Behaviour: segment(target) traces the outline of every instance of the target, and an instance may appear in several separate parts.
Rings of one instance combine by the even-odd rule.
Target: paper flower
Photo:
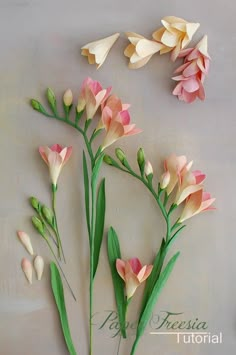
[[[78,112],[80,112],[86,108],[87,118],[88,119],[92,119],[94,116],[100,105],[102,105],[108,97],[110,93],[111,89],[111,87],[107,88],[108,89],[103,89],[101,85],[98,81],[94,81],[89,77],[83,81],[81,91],[79,98],[77,109]]]
[[[112,111],[109,107],[105,107],[102,112],[102,123],[106,131],[106,135],[103,142],[101,146],[103,150],[112,144],[120,138],[124,136],[128,136],[140,133],[142,131],[138,128],[136,128],[135,124],[131,124],[130,121],[130,116],[128,111],[126,110],[117,113]]]
[[[70,107],[73,101],[73,95],[71,89],[67,89],[64,94],[63,97],[63,102],[66,107]]]
[[[164,45],[162,49],[160,50],[160,54],[163,54],[172,51],[171,56],[171,61],[175,61],[178,56],[180,51],[188,45],[200,25],[199,23],[192,23],[188,22],[184,19],[173,16],[166,16],[161,21],[164,26],[157,30],[152,34],[154,40]]]
[[[207,46],[207,36],[204,36],[195,48],[186,49],[180,52],[179,58],[185,57],[184,60],[184,64],[179,67],[175,70],[175,73],[181,74],[172,78],[174,80],[179,82],[173,91],[173,95],[177,95],[180,100],[190,103],[194,101],[197,97],[201,100],[205,100],[205,91],[203,85],[205,78],[209,71],[210,57],[208,53]]]
[[[183,173],[184,170],[189,169],[190,169],[191,165],[191,163],[187,165],[187,160],[186,156],[177,156],[173,154],[167,158],[164,162],[164,166],[165,172],[167,172],[169,176],[168,178],[169,182],[166,186],[166,190],[168,195],[172,192],[180,178],[180,174]]]
[[[96,64],[98,70],[104,62],[111,48],[114,44],[118,38],[120,34],[116,33],[112,35],[103,39],[98,40],[87,44],[82,47],[81,49],[81,53],[82,55],[87,57],[88,59],[89,64]]]
[[[28,251],[30,255],[33,255],[34,253],[33,249],[29,235],[22,231],[18,231],[17,234],[19,239],[24,246],[27,251]]]
[[[61,145],[57,144],[52,145],[50,148],[46,146],[40,146],[39,148],[39,152],[42,158],[48,166],[51,179],[53,185],[56,187],[58,178],[63,167],[69,159],[71,155],[72,151],[72,147],[64,147],[64,149]]]
[[[211,206],[215,200],[215,198],[211,198],[211,196],[209,193],[205,192],[202,189],[192,194],[187,198],[186,203],[180,218],[179,219],[179,223],[181,223],[186,220],[199,213],[205,211],[210,210],[214,210],[215,208]]]
[[[129,68],[133,69],[137,69],[143,66],[151,59],[152,55],[156,53],[161,50],[162,47],[163,49],[163,45],[154,41],[146,39],[146,38],[140,35],[133,32],[127,32],[126,34],[128,38],[131,43],[127,46],[124,52],[124,55],[130,59],[129,64]]]
[[[41,280],[43,274],[44,266],[44,261],[42,257],[38,255],[37,255],[34,260],[34,266],[36,273],[38,281],[39,280]]]
[[[200,184],[205,180],[206,176],[206,175],[201,172],[200,170],[197,170],[192,172],[188,171],[184,172],[180,177],[179,182],[179,186],[175,199],[175,204],[179,205],[180,204],[189,196],[194,193],[202,189],[204,187]]]
[[[120,98],[119,98],[115,95],[110,95],[106,101],[101,105],[102,113],[102,115],[97,127],[96,130],[100,129],[105,128],[105,126],[104,122],[105,122],[108,116],[108,118],[112,115],[114,117],[116,115],[120,112],[126,110],[130,107],[130,104],[123,104]],[[109,110],[106,109],[108,108]],[[112,110],[112,114],[111,113]]]
[[[153,266],[151,265],[146,265],[142,266],[140,260],[137,258],[133,258],[127,261],[124,261],[118,258],[116,261],[116,268],[118,273],[125,283],[127,300],[128,299],[130,299],[134,294],[138,286],[148,278],[151,273]]]
[[[33,268],[31,263],[28,259],[24,258],[23,257],[21,264],[22,269],[29,283],[32,284],[32,283]]]

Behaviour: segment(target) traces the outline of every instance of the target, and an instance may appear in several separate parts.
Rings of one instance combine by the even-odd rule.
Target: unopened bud
[[[65,106],[67,107],[71,106],[73,99],[73,95],[71,90],[69,89],[67,89],[64,94],[63,97],[63,101]]]
[[[44,206],[46,205],[42,206],[42,213],[45,219],[50,226],[54,227],[54,214],[52,210],[46,206]]]
[[[140,148],[137,153],[137,160],[141,174],[143,175],[144,171],[145,161],[145,156],[143,148]]]
[[[78,104],[76,109],[78,113],[82,112],[84,109],[86,105],[86,103],[84,99],[83,98],[79,98]]]
[[[35,210],[38,211],[40,210],[40,205],[41,207],[40,203],[37,198],[33,197],[29,197],[31,198],[29,199],[30,203]]]
[[[109,165],[113,165],[113,162],[112,158],[108,155],[104,155],[103,161],[107,164]]]
[[[36,99],[31,99],[30,104],[31,102],[31,107],[32,105],[33,109],[41,113],[44,113],[45,115],[46,111],[39,101],[35,100]]]
[[[169,171],[167,171],[161,176],[160,183],[160,187],[161,189],[165,189],[169,184],[170,180],[170,175]]]
[[[45,231],[44,226],[42,222],[38,217],[34,216],[32,218],[32,222],[35,228],[39,233],[40,234],[44,237],[45,237]]]
[[[119,148],[118,147],[115,151],[117,158],[119,159],[122,164],[123,164],[126,159],[126,157],[123,151]]]
[[[151,164],[150,161],[147,161],[145,164],[145,166],[144,171],[146,176],[148,177],[149,175],[153,175],[153,169]]]
[[[46,94],[47,98],[53,112],[56,113],[56,98],[54,92],[53,93],[52,89],[48,88]]]

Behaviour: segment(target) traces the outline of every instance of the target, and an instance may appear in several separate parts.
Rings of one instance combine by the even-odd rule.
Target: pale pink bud
[[[24,246],[27,251],[28,251],[30,255],[33,255],[34,254],[33,249],[30,238],[26,233],[22,231],[18,231],[17,234],[19,239]]]
[[[69,89],[67,89],[64,94],[63,97],[63,101],[65,105],[65,106],[69,107],[72,103],[73,99],[73,95],[71,90]]]
[[[170,181],[171,175],[170,177],[170,173],[171,172],[167,171],[161,176],[160,185],[161,189],[165,189],[168,185]]]
[[[34,266],[36,273],[38,281],[39,280],[41,280],[44,268],[44,261],[42,257],[38,255],[37,255],[35,259],[34,260]]]
[[[150,161],[146,161],[144,171],[146,176],[148,176],[152,174],[153,174],[153,169],[151,164]]]
[[[28,259],[24,258],[23,257],[21,264],[22,269],[29,283],[32,284],[32,278],[33,270],[31,262]]]

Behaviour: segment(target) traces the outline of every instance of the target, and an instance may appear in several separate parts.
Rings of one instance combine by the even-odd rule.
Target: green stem
[[[52,208],[55,220],[55,228],[57,241],[58,245],[58,251],[60,260],[61,258],[61,253],[66,264],[66,261],[64,253],[62,246],[61,240],[59,232],[57,220],[56,213],[56,196],[57,186],[56,186],[52,184]]]
[[[62,268],[57,258],[49,241],[47,237],[45,235],[44,238],[54,258],[63,276],[70,291],[75,301],[76,301],[76,298],[72,289],[70,285]]]

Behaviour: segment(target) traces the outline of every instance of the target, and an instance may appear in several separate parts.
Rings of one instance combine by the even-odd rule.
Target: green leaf
[[[97,159],[93,168],[91,180],[91,186],[93,187],[97,185],[97,181],[99,172],[103,161],[104,155],[105,154],[101,154],[98,159]]]
[[[108,257],[111,271],[114,289],[116,301],[119,320],[120,324],[121,333],[124,339],[125,337],[126,339],[126,326],[125,321],[126,305],[126,301],[124,293],[124,282],[119,275],[116,269],[116,260],[117,258],[121,259],[121,255],[118,237],[115,231],[111,226],[108,232],[108,244],[107,242]]]
[[[51,275],[51,285],[55,301],[59,314],[62,329],[65,341],[70,355],[75,355],[77,354],[74,347],[70,332],[65,304],[63,286],[59,271],[55,263],[51,261],[50,265]]]
[[[142,336],[152,314],[154,308],[159,296],[171,273],[175,264],[180,253],[178,251],[170,260],[158,279],[157,280],[151,293],[148,299],[147,303],[140,319],[139,322],[136,335],[136,340],[140,338]]]
[[[94,248],[94,252],[93,273],[93,277],[95,277],[95,274],[97,269],[99,258],[101,246],[102,241],[104,232],[105,213],[106,207],[105,184],[105,178],[103,178],[98,190],[97,200],[96,207],[96,220],[95,229]]]
[[[90,239],[90,201],[89,184],[89,180],[87,164],[85,152],[83,150],[83,165],[84,183],[85,203],[86,215],[87,226],[89,237]]]

